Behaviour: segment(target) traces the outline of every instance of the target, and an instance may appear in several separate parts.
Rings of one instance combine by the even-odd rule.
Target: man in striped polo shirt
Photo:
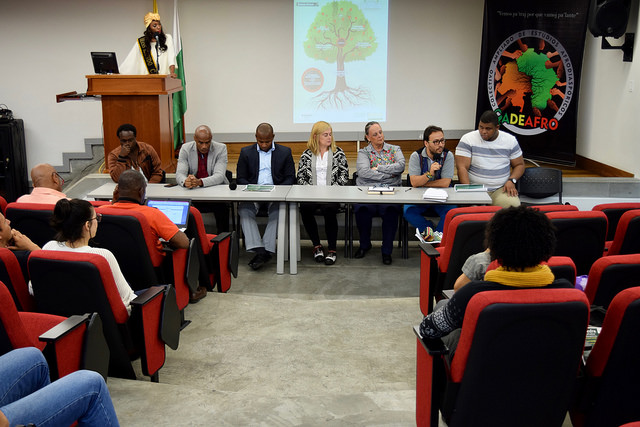
[[[516,138],[512,135],[499,130],[498,117],[494,111],[485,111],[480,118],[478,130],[467,133],[460,140],[455,151],[455,160],[459,182],[465,184],[484,184],[489,191],[493,205],[504,207],[519,206],[520,202],[516,186],[517,181],[523,174],[525,169],[523,155]]]

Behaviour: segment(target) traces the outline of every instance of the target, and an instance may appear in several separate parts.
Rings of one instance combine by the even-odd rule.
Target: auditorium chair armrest
[[[419,246],[420,248],[427,256],[435,258],[440,256],[440,252],[436,249],[434,248],[432,244],[430,244],[419,242]]]
[[[217,243],[221,242],[227,238],[229,238],[233,235],[232,234],[231,232],[224,232],[217,235],[213,238],[210,241],[210,242]]]
[[[413,329],[415,334],[428,354],[432,356],[436,355],[441,356],[449,354],[449,349],[444,343],[441,338],[426,338],[422,337],[419,330],[419,326],[415,325]]]
[[[455,292],[453,289],[447,289],[442,291],[442,295],[444,298],[445,299],[451,299]]]
[[[136,310],[136,318],[141,319],[145,318],[146,311],[144,305],[154,300],[161,294],[162,302],[160,305],[159,313],[153,308],[149,309],[154,312],[148,313],[153,317],[159,319],[158,334],[164,343],[174,350],[178,349],[181,326],[181,313],[176,302],[176,293],[175,288],[171,285],[156,285],[135,299],[132,303],[132,318],[134,314],[134,310]],[[138,308],[138,310],[134,309],[134,301]],[[155,304],[150,306],[155,307]]]
[[[132,308],[129,323],[137,348],[140,353],[142,370],[143,374],[151,377],[152,382],[158,382],[158,371],[164,365],[165,357],[165,344],[161,337],[163,304],[163,297],[166,286],[152,286],[143,293],[134,299],[131,303]]]
[[[153,299],[159,294],[163,293],[164,287],[162,286],[153,286],[148,288],[145,292],[138,296],[133,300],[131,302],[132,310],[134,306],[143,306]]]
[[[82,315],[73,315],[39,336],[39,340],[47,344],[43,352],[49,364],[53,381],[78,369],[87,369],[100,373],[106,382],[107,377],[110,352],[104,336],[100,316],[96,313],[86,313]],[[83,326],[87,326],[81,336],[71,334]]]
[[[74,315],[68,318],[50,329],[39,336],[39,340],[43,342],[50,343],[54,343],[64,338],[64,336],[68,334],[86,322],[91,315],[87,313],[83,315]]]
[[[425,315],[432,311],[433,298],[435,297],[435,290],[437,286],[436,282],[438,277],[438,261],[441,253],[430,244],[419,242],[419,246],[421,251],[420,256],[420,273],[419,277],[420,295],[419,300],[421,312]]]

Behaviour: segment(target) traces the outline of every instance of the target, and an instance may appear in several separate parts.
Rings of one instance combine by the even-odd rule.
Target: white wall
[[[638,2],[633,2],[633,6],[627,32],[636,32],[636,41],[633,62],[623,62],[621,50],[601,50],[601,38],[595,38],[588,33],[587,39],[580,96],[578,121],[577,148],[578,154],[632,173],[640,178],[640,112],[640,46],[637,42],[638,13]],[[611,44],[622,44],[621,40],[611,40]],[[628,90],[633,84],[633,91]]]
[[[100,106],[99,102],[73,102],[55,103],[55,94],[75,90],[86,91],[85,75],[92,73],[89,51],[115,51],[121,62],[143,29],[142,18],[151,8],[152,0],[60,0],[53,2],[22,0],[3,7],[0,16],[0,38],[3,42],[0,66],[0,102],[8,105],[25,123],[29,167],[41,162],[62,164],[62,152],[84,151],[83,139],[102,137]],[[216,133],[251,133],[260,121],[270,121],[278,132],[307,132],[310,125],[292,124],[292,29],[293,9],[291,0],[180,0],[180,13],[187,77],[188,112],[185,120],[188,133],[202,122],[211,125]],[[444,0],[392,0],[389,9],[388,118],[385,131],[416,131],[416,136],[428,124],[437,123],[447,129],[473,129],[481,34],[483,2],[475,0],[448,1]],[[640,96],[640,51],[633,63],[622,63],[620,51],[600,51],[599,41],[588,34],[579,105],[578,154],[640,175],[638,146],[633,138],[640,133]],[[166,32],[172,32],[173,0],[159,0],[158,5]],[[359,124],[335,124],[335,131],[361,131]],[[638,11],[635,6],[629,31],[635,31]],[[635,91],[627,92],[628,80],[635,80]]]

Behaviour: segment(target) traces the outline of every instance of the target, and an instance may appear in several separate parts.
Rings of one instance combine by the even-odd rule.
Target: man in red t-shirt
[[[159,239],[165,240],[170,247],[176,249],[189,249],[189,240],[185,233],[179,230],[175,224],[163,213],[159,210],[142,204],[145,198],[146,192],[146,182],[143,176],[138,171],[130,170],[126,170],[121,173],[116,187],[113,194],[113,204],[109,207],[120,209],[137,211],[145,216],[157,241],[156,249],[162,253],[162,245]],[[206,296],[206,289],[200,285],[197,291],[191,294],[190,299],[192,303]]]

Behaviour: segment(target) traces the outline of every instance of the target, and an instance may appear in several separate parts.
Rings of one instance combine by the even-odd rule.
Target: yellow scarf
[[[534,267],[526,268],[522,271],[509,271],[504,267],[500,267],[494,270],[489,271],[484,275],[484,280],[498,283],[503,285],[515,287],[540,287],[547,286],[555,280],[555,276],[547,265],[538,265]]]

